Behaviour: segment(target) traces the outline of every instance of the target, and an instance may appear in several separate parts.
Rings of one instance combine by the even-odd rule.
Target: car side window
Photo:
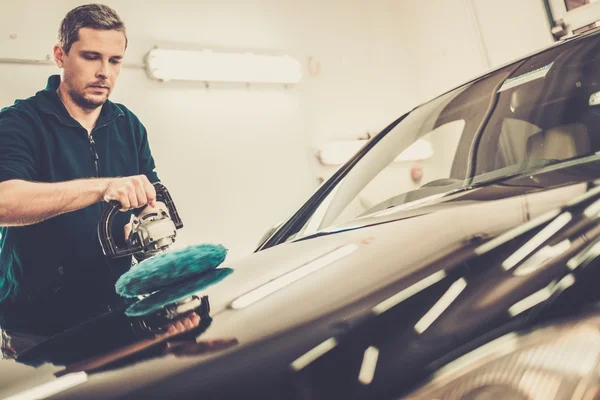
[[[497,90],[492,113],[477,143],[474,180],[480,182],[551,165],[567,160],[572,160],[592,155],[600,150],[600,137],[594,133],[600,129],[600,59],[596,56],[600,43],[596,40],[592,45],[583,41],[571,43],[539,54],[524,61]]]
[[[502,124],[501,130],[498,142],[498,149],[496,154],[495,169],[499,169],[511,165],[525,162],[527,157],[528,145],[532,136],[542,132],[541,128],[529,122],[513,118],[505,118]]]

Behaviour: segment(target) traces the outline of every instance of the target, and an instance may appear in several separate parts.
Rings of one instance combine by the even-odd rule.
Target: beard
[[[93,110],[97,108],[102,106],[108,99],[108,92],[104,98],[86,96],[84,90],[71,89],[67,92],[75,104],[84,109]]]
[[[103,105],[107,101],[110,94],[110,90],[108,90],[104,96],[91,96],[86,93],[87,85],[81,85],[75,84],[71,78],[70,80],[68,75],[64,76],[64,80],[67,84],[67,93],[74,103],[80,107],[84,109],[92,111]]]

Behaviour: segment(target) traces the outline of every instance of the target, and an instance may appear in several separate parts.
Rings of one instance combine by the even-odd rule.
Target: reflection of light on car
[[[600,92],[596,92],[592,94],[591,93],[589,100],[589,106],[593,106],[600,105]]]
[[[573,271],[585,263],[593,260],[600,255],[600,242],[595,242],[590,245],[578,254],[569,260],[566,264],[569,269]]]
[[[337,346],[337,340],[332,337],[321,343],[294,361],[291,366],[294,371],[299,371],[301,370]]]
[[[424,204],[438,199],[448,195],[448,193],[441,193],[433,195],[417,200],[413,201],[381,211],[372,215],[367,215],[364,217],[379,217],[391,214],[414,207],[419,206]]]
[[[528,231],[553,219],[560,214],[560,210],[552,210],[533,219],[526,223],[508,231],[485,243],[475,249],[475,255],[482,255],[515,238]]]
[[[467,285],[466,279],[462,278],[452,284],[444,294],[434,305],[417,323],[414,327],[417,332],[421,334],[449,307],[465,288]]]
[[[600,212],[600,201],[596,201],[593,203],[584,210],[583,214],[587,217],[589,218],[598,217],[598,216]]]
[[[373,312],[378,315],[396,306],[405,300],[447,277],[445,271],[439,271],[419,281],[382,302],[373,307]]]
[[[520,391],[532,395],[536,395],[536,397],[546,399],[555,399],[557,394],[559,393],[559,389],[561,384],[561,380],[551,375],[541,372],[527,370],[523,375],[518,384],[518,387],[522,390]]]
[[[78,372],[63,376],[54,380],[29,389],[13,396],[7,397],[6,400],[24,400],[45,398],[69,389],[87,381],[87,374],[84,372]]]
[[[600,348],[598,325],[598,317],[583,322],[567,323],[542,329],[525,335],[509,334],[487,344],[474,351],[463,356],[440,370],[431,382],[424,385],[421,389],[404,398],[413,399],[465,399],[502,398],[540,400],[553,399],[580,399],[597,398],[593,394],[598,394],[598,386],[595,374]]]
[[[571,240],[566,239],[553,246],[545,246],[535,253],[513,271],[514,276],[523,276],[528,275],[536,271],[548,260],[559,256],[571,248]]]
[[[521,313],[550,298],[551,295],[558,291],[564,290],[571,286],[575,283],[575,279],[572,274],[567,275],[557,283],[552,283],[546,287],[538,291],[518,302],[509,308],[509,314],[513,317]]]
[[[569,212],[565,212],[554,220],[537,234],[518,250],[505,260],[502,264],[503,269],[509,270],[515,266],[534,251],[542,244],[570,222],[572,218],[572,214]]]
[[[540,68],[516,77],[507,79],[506,80],[498,91],[500,92],[519,86],[537,79],[545,78],[554,63],[552,62],[545,66]]]
[[[371,383],[373,379],[375,372],[376,367],[379,354],[379,349],[373,346],[369,346],[365,351],[363,356],[363,360],[361,366],[358,379],[360,383],[367,385]]]
[[[559,340],[553,343],[547,344],[542,349],[549,352],[559,353],[566,350],[573,357],[563,358],[556,357],[552,358],[540,359],[539,354],[540,348],[536,348],[522,352],[519,358],[519,363],[531,367],[541,368],[561,373],[574,373],[583,376],[592,373],[596,365],[597,355],[600,351],[600,342],[596,341],[598,332],[589,325],[583,325],[572,335],[581,339],[573,341],[573,345],[566,347],[566,340]]]
[[[355,251],[359,246],[355,244],[351,244],[339,248],[329,253],[271,281],[239,297],[232,302],[230,306],[233,309],[242,309],[251,305],[269,295],[295,282],[300,279],[321,269],[347,256]]]

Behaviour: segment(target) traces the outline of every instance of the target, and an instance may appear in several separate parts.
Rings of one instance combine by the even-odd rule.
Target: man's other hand
[[[199,325],[200,321],[199,315],[195,312],[194,312],[182,319],[173,322],[168,325],[167,330],[167,334],[172,335],[182,333],[191,330]]]
[[[152,207],[156,207],[156,192],[154,187],[149,181],[145,175],[138,175],[129,177],[117,178],[110,180],[105,189],[102,197],[104,201],[108,202],[114,200],[118,201],[121,205],[121,211],[126,211],[148,205]]]

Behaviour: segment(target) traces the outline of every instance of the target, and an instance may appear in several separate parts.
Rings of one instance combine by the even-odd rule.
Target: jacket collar
[[[55,116],[61,124],[73,127],[82,127],[79,123],[72,118],[56,92],[60,83],[61,79],[59,75],[51,75],[48,79],[46,88],[36,93],[36,98],[41,111]],[[123,110],[117,105],[108,99],[103,106],[99,117],[95,127],[100,127],[108,124],[124,114]]]

